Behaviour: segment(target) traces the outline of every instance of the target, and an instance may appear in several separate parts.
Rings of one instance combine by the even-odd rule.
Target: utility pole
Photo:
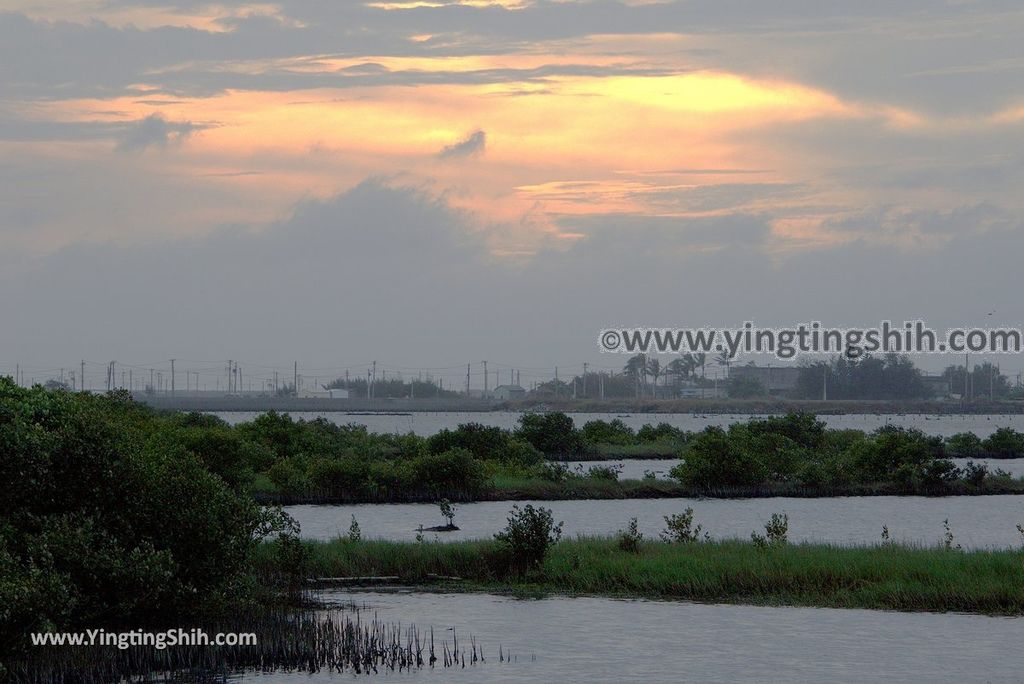
[[[583,366],[582,391],[582,396],[585,398],[587,395],[587,375],[588,363],[584,361]]]
[[[171,369],[171,394],[174,395],[175,393],[175,359],[170,359]]]
[[[604,382],[605,376],[603,372],[599,376],[599,388],[600,398],[603,399],[605,398],[604,387]]]
[[[969,366],[969,354],[965,353],[965,377],[964,396],[968,399],[970,398],[969,393],[969,381],[970,377]]]
[[[293,370],[293,387],[294,395],[298,398],[298,380],[297,363],[295,360]]]
[[[371,397],[375,397],[375,393],[376,371],[377,362],[378,361],[374,360],[372,366],[372,378],[371,393],[370,391]]]
[[[466,381],[465,392],[467,397],[469,396],[470,390],[471,365],[472,364],[467,364]]]
[[[20,364],[16,364],[15,383],[20,386]]]
[[[488,398],[488,378],[487,361],[483,361],[484,389],[483,394],[484,398]]]
[[[85,381],[85,362],[83,358],[80,363],[81,376],[80,381],[81,389],[83,392],[86,388]]]
[[[827,401],[827,377],[828,365],[823,364],[822,368],[823,372],[823,401]]]
[[[133,375],[133,369],[129,369],[129,389],[130,391],[134,391]]]

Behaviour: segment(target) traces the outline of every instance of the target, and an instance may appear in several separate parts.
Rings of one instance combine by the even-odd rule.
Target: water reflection
[[[327,598],[366,604],[384,620],[434,626],[436,631],[451,627],[475,635],[488,654],[488,664],[474,668],[380,675],[389,679],[464,682],[811,682],[913,682],[1020,682],[1019,663],[1014,655],[1024,639],[1024,620],[952,614],[898,613],[880,611],[741,606],[588,598],[548,598],[530,601],[483,594],[453,595],[421,593],[339,592]],[[248,675],[244,679],[279,684],[327,681],[344,676],[316,675]],[[498,644],[517,655],[515,663],[495,663]]]

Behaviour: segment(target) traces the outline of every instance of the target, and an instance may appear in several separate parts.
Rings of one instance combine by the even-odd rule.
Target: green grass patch
[[[901,546],[843,547],[815,544],[790,544],[764,547],[738,540],[682,544],[642,541],[637,554],[621,550],[614,538],[583,538],[555,543],[541,570],[521,579],[503,571],[503,547],[491,540],[452,543],[363,541],[306,542],[310,553],[308,571],[314,577],[399,576],[403,582],[424,583],[434,576],[455,576],[465,580],[453,586],[479,590],[545,592],[739,603],[927,611],[952,611],[1007,615],[1024,615],[1024,553],[1008,550],[965,551]],[[265,545],[258,559],[265,565],[273,565],[273,546]]]

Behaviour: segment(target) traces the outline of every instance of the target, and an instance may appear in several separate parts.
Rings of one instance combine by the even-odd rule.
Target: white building
[[[526,394],[526,390],[518,385],[499,385],[490,392],[491,397],[498,400],[515,400],[525,398]]]

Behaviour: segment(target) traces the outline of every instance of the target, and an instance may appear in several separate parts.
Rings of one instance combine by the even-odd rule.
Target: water
[[[581,469],[584,474],[592,467],[616,467],[619,471],[619,479],[642,479],[647,472],[653,472],[658,479],[668,479],[671,468],[680,463],[680,459],[622,459],[618,460],[586,461],[569,461],[564,463],[574,473]]]
[[[414,433],[426,437],[446,428],[453,428],[462,423],[474,422],[513,430],[518,424],[520,412],[496,411],[492,412],[421,412],[404,415],[375,414],[359,415],[333,412],[323,413],[299,412],[291,414],[296,418],[312,419],[322,417],[339,424],[364,424],[371,432],[386,433]],[[948,436],[960,432],[973,432],[984,439],[999,427],[1010,427],[1024,432],[1024,415],[899,415],[850,414],[820,417],[831,428],[849,428],[871,431],[888,424],[919,429],[929,434]],[[611,420],[617,417],[636,430],[644,425],[664,422],[684,430],[699,431],[711,425],[724,426],[737,422],[746,422],[752,415],[715,415],[635,413],[631,414],[597,413],[576,413],[571,415],[578,427],[591,420]],[[232,424],[252,420],[260,414],[255,412],[224,412],[214,414]]]
[[[672,468],[680,463],[680,459],[613,459],[597,461],[570,461],[565,464],[574,472],[581,469],[584,474],[592,467],[614,467],[619,469],[619,479],[642,479],[647,472],[652,472],[657,479],[670,479],[669,473]],[[997,469],[1006,471],[1015,478],[1024,477],[1024,459],[951,459],[957,466],[963,468],[970,460],[979,465],[986,465],[992,473]]]
[[[1024,477],[1024,459],[993,459],[981,458],[979,459],[950,459],[959,467],[964,467],[968,462],[972,461],[976,464],[981,465],[986,465],[991,473],[998,469],[1008,472],[1012,476],[1016,478]]]
[[[788,515],[790,540],[852,545],[879,543],[882,526],[887,525],[894,541],[925,545],[940,544],[944,535],[943,520],[948,518],[956,542],[966,548],[1002,548],[1022,546],[1021,536],[1014,526],[1024,522],[1024,496],[988,496],[946,497],[889,496],[869,497],[726,499],[645,499],[524,502],[551,509],[557,521],[564,521],[564,535],[610,535],[626,527],[630,519],[636,516],[640,530],[649,537],[656,537],[664,527],[663,517],[693,507],[696,521],[715,538],[749,538],[751,531],[760,530],[774,512]],[[435,504],[364,504],[337,506],[301,505],[284,508],[300,522],[303,537],[328,540],[346,534],[353,514],[357,519],[364,537],[413,541],[418,525],[426,527],[444,523]],[[435,534],[442,540],[489,538],[504,527],[512,501],[459,504],[455,521],[461,531]]]
[[[558,597],[528,600],[482,594],[444,594],[397,592],[330,592],[326,598],[339,602],[353,601],[376,612],[382,620],[434,627],[437,633],[454,626],[462,639],[472,633],[484,647],[488,662],[474,668],[379,674],[376,678],[474,683],[479,682],[758,682],[1020,682],[1018,652],[1024,640],[1024,619],[951,614],[899,613],[880,611],[717,605],[656,601]],[[352,675],[311,674],[246,675],[243,679],[278,684],[352,680]],[[513,663],[497,662],[498,643],[517,656]]]

